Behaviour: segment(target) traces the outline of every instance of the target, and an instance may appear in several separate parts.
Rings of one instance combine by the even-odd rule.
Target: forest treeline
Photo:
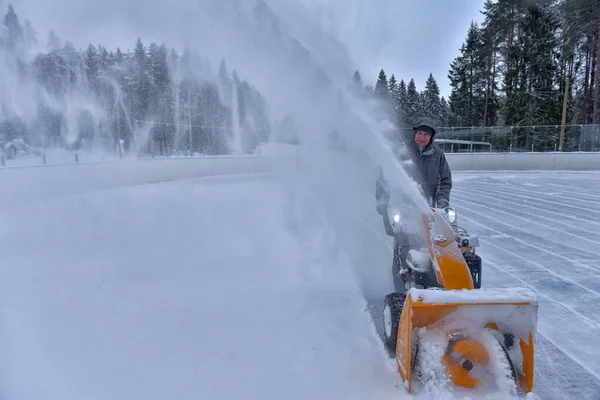
[[[186,49],[180,52],[163,44],[145,43],[139,37],[131,51],[91,44],[81,50],[50,32],[44,51],[31,55],[40,38],[27,20],[20,20],[11,4],[3,19],[4,29],[0,31],[0,49],[5,80],[0,89],[12,94],[0,100],[0,135],[5,142],[20,137],[35,146],[58,146],[72,149],[98,147],[113,148],[121,141],[126,149],[165,155],[191,151],[206,154],[220,154],[232,151],[233,135],[243,138],[237,151],[252,151],[257,144],[275,136],[283,137],[269,118],[267,101],[259,91],[229,68],[224,59],[215,70],[200,54]],[[368,94],[383,99],[399,128],[407,128],[415,117],[426,114],[434,118],[440,127],[468,128],[470,136],[466,139],[492,141],[494,148],[527,148],[550,149],[562,144],[565,150],[577,149],[588,129],[577,128],[579,124],[600,124],[600,0],[487,0],[482,8],[483,20],[465,28],[466,37],[458,55],[450,64],[448,75],[452,92],[447,99],[441,96],[436,78],[430,73],[420,92],[413,79],[381,70],[373,85],[365,85],[359,72],[348,78]],[[513,127],[509,129],[483,129],[490,127]]]
[[[529,148],[534,145],[547,148],[560,140],[561,126],[566,125],[562,142],[565,148],[572,148],[578,143],[581,130],[572,126],[580,124],[600,124],[600,0],[487,0],[482,8],[483,20],[480,24],[472,22],[466,31],[466,37],[458,55],[450,64],[448,75],[452,92],[447,99],[440,95],[438,84],[430,74],[423,91],[417,91],[414,80],[407,77],[401,78],[381,69],[374,86],[366,88],[392,105],[395,119],[400,126],[407,127],[416,115],[431,115],[441,127],[528,127],[523,129],[513,128],[515,146]],[[355,72],[355,80],[361,81],[360,75]]]
[[[235,70],[230,71],[224,59],[216,71],[197,53],[185,48],[181,54],[163,44],[152,43],[146,44],[139,37],[131,51],[110,50],[101,45],[91,44],[80,51],[67,41],[62,41],[51,31],[47,40],[47,51],[31,54],[38,42],[35,31],[27,20],[21,22],[11,4],[2,22],[6,28],[0,36],[0,49],[4,63],[3,68],[15,79],[13,89],[27,94],[2,101],[0,112],[0,131],[5,142],[20,137],[33,146],[78,149],[98,148],[114,150],[121,141],[125,151],[133,149],[146,153],[167,155],[192,151],[204,154],[223,154],[231,151],[232,136],[238,131],[243,139],[237,150],[252,151],[257,143],[267,140],[271,132],[264,97],[249,83],[239,78]]]

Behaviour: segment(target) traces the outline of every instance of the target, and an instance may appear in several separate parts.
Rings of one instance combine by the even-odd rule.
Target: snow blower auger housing
[[[422,384],[432,376],[432,370],[438,369],[446,381],[465,390],[498,385],[504,381],[516,391],[528,393],[534,389],[534,342],[537,325],[538,304],[534,293],[524,288],[494,289],[475,288],[473,275],[447,213],[439,209],[432,209],[431,214],[423,219],[424,236],[430,260],[429,264],[434,282],[425,287],[411,287],[408,291],[391,293],[386,296],[384,308],[384,333],[386,345],[390,351],[394,352],[398,370],[408,391],[413,392],[416,383]],[[426,269],[421,259],[420,266]]]

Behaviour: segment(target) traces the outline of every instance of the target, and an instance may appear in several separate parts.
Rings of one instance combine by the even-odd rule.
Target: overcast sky
[[[407,81],[412,77],[416,80],[417,88],[421,90],[429,73],[433,73],[439,84],[443,95],[448,96],[449,90],[447,75],[450,62],[457,55],[471,20],[481,21],[482,0],[268,0],[273,1],[292,1],[304,4],[320,12],[322,21],[329,21],[331,29],[346,43],[366,76],[364,81],[373,84],[380,67]],[[13,4],[20,19],[29,18],[41,40],[45,40],[50,29],[54,30],[61,39],[68,39],[78,47],[85,47],[89,42],[102,44],[112,49],[118,46],[124,49],[132,48],[138,35],[146,42],[157,41],[175,45],[182,32],[182,20],[198,10],[197,1],[191,0],[13,0]],[[9,0],[0,0],[3,10],[8,5]]]
[[[482,19],[480,11],[483,7],[484,0],[415,0],[407,2],[402,0],[403,3],[408,3],[406,13],[396,24],[391,26],[395,40],[384,45],[372,68],[375,75],[382,67],[387,71],[395,73],[397,77],[407,80],[414,78],[418,89],[422,90],[429,73],[433,73],[440,87],[442,94],[447,98],[450,92],[449,81],[447,77],[450,63],[459,53],[459,49],[465,39],[467,30],[472,20],[480,23]]]

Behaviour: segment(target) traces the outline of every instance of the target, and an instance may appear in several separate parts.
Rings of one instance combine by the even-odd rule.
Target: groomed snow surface
[[[342,181],[334,191],[328,189],[327,180],[290,183],[275,176],[187,180],[83,193],[7,207],[0,210],[0,399],[50,400],[93,399],[410,399],[380,339],[383,298],[392,288],[390,274],[391,244],[375,211],[373,182],[365,182],[362,196],[348,196]],[[600,245],[598,204],[600,173],[455,173],[454,201],[462,227],[480,235],[484,287],[526,287],[537,292],[540,305],[537,345],[535,399],[595,399],[600,392]],[[353,208],[372,203],[372,215],[353,214]]]

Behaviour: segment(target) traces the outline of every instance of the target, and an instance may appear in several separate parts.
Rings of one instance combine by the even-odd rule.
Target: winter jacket
[[[449,203],[452,186],[452,177],[450,169],[443,151],[434,142],[434,137],[436,132],[431,120],[428,118],[422,118],[413,125],[413,135],[406,141],[407,152],[412,163],[407,165],[407,172],[419,185],[424,196],[430,205],[435,205],[441,201]],[[382,207],[386,207],[389,200],[389,192],[387,188],[387,183],[381,169],[376,184],[376,196],[378,207],[378,212],[382,214]],[[433,132],[430,142],[422,151],[414,141],[414,135],[416,132],[416,128],[423,125],[429,126],[433,128]],[[409,161],[405,159],[403,161]]]

